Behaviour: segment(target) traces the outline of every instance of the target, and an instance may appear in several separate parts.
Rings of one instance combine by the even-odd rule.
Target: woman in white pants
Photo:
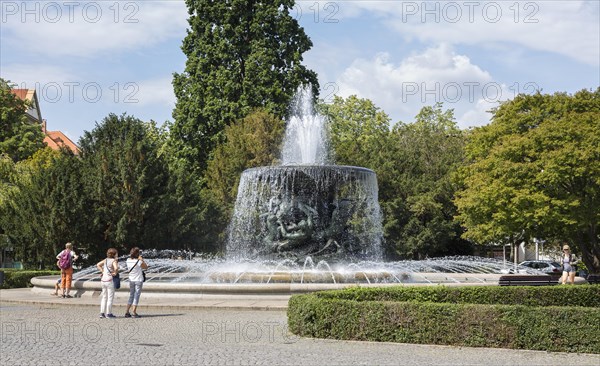
[[[109,248],[107,252],[107,258],[97,263],[97,268],[101,271],[102,275],[101,280],[102,288],[100,310],[100,318],[113,318],[117,317],[112,314],[112,306],[115,290],[112,277],[118,275],[118,251],[114,248]]]

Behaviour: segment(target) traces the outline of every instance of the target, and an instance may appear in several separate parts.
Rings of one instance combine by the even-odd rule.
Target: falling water
[[[368,169],[356,167],[328,165],[326,166],[279,166],[255,168],[246,170],[241,177],[235,209],[229,229],[229,239],[227,245],[227,257],[234,260],[246,258],[295,258],[302,262],[308,256],[340,260],[382,260],[381,238],[382,239],[381,215],[378,199],[377,180],[374,172]],[[307,212],[311,217],[311,235],[308,235],[294,247],[282,250],[276,243],[286,243],[285,238],[274,238],[269,220],[287,222],[301,222],[306,220]],[[303,213],[302,207],[308,207]]]

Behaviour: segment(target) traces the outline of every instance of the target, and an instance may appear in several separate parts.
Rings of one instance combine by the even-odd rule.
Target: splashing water
[[[326,125],[326,118],[314,111],[312,90],[310,86],[304,86],[299,88],[293,101],[291,110],[292,114],[288,122],[285,135],[282,153],[282,165],[325,165],[329,164],[329,146]]]
[[[409,260],[393,262],[365,261],[358,261],[351,263],[330,263],[324,260],[315,261],[308,256],[302,263],[292,260],[245,260],[235,261],[220,259],[208,259],[200,258],[189,260],[180,260],[159,258],[146,259],[149,265],[147,273],[148,282],[191,283],[225,283],[229,284],[256,283],[296,283],[300,284],[313,283],[401,283],[405,284],[420,283],[484,283],[497,279],[498,275],[514,272],[539,275],[543,273],[528,267],[519,266],[515,268],[512,264],[497,259],[468,256],[456,256],[421,260]],[[76,273],[73,279],[98,281],[99,277],[96,268],[93,266]],[[121,264],[121,272],[125,272],[124,262]],[[121,257],[121,262],[127,258]]]

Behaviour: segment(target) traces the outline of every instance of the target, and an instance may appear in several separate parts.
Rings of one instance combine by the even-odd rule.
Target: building
[[[58,150],[63,147],[66,147],[72,151],[75,155],[79,155],[79,149],[75,143],[70,139],[61,131],[48,131],[46,127],[46,120],[42,120],[42,130],[45,135],[44,141],[50,148],[54,150]]]
[[[42,120],[43,120],[39,106],[39,103],[35,89],[12,89],[11,92],[16,95],[20,99],[29,102],[29,107],[26,113],[28,120],[33,123],[41,124]]]
[[[44,141],[50,149],[57,150],[66,147],[71,150],[74,154],[79,155],[79,149],[76,144],[61,131],[47,131],[47,122],[43,119],[39,105],[39,103],[35,89],[12,89],[11,92],[21,99],[28,102],[29,106],[28,110],[26,112],[27,117],[30,122],[35,124],[39,124],[45,136]]]

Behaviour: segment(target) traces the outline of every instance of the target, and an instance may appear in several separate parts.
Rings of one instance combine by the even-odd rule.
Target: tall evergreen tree
[[[189,30],[181,48],[187,57],[186,67],[183,73],[174,75],[173,84],[177,102],[173,115],[175,122],[170,132],[179,152],[187,161],[195,172],[204,173],[211,152],[223,138],[224,127],[247,114],[254,108],[262,108],[280,118],[285,117],[288,105],[298,86],[311,82],[316,96],[319,88],[316,74],[301,65],[302,54],[312,47],[312,43],[297,22],[289,13],[294,4],[293,0],[268,1],[242,0],[213,1],[209,0],[186,0],[189,16]]]
[[[78,252],[82,249],[81,243],[87,242],[88,229],[87,212],[89,207],[82,192],[84,188],[79,169],[80,161],[70,150],[54,151],[48,148],[37,151],[32,157],[16,164],[13,168],[11,181],[12,185],[0,197],[0,224],[6,231],[4,239],[14,250],[15,258],[24,263],[27,268],[34,268],[40,266],[55,269],[55,256],[62,249],[65,242],[72,241],[76,243]]]
[[[92,202],[93,229],[96,233],[95,254],[101,254],[110,246],[126,249],[131,246],[162,248],[171,244],[171,222],[176,216],[170,210],[168,185],[169,179],[167,164],[159,153],[164,139],[153,123],[145,123],[131,116],[109,114],[91,133],[86,131],[80,142],[83,173],[89,196]]]

